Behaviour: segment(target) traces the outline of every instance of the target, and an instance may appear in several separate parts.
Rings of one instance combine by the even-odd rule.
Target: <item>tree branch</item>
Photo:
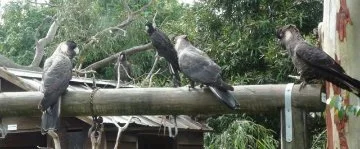
[[[58,137],[57,133],[52,130],[49,130],[48,133],[52,138],[54,143],[55,149],[61,149],[59,135]]]
[[[55,7],[57,6],[49,3],[42,3],[36,2],[28,1],[26,2],[31,3],[37,5],[45,5],[51,7]]]
[[[126,1],[124,1],[124,4],[125,8],[128,12],[128,16],[126,20],[117,25],[118,28],[122,28],[126,26],[130,23],[135,20],[136,16],[141,12],[145,10],[145,9],[151,5],[152,1],[153,0],[150,0],[148,3],[139,9],[135,11],[132,11]]]
[[[301,77],[300,76],[288,75],[288,77],[296,80],[301,80]]]
[[[124,32],[124,36],[126,35],[126,31],[122,29],[131,23],[131,22],[135,20],[138,14],[143,11],[149,6],[151,5],[152,1],[152,0],[148,1],[150,2],[148,3],[139,9],[135,11],[132,11],[126,1],[126,0],[123,1],[125,9],[128,11],[128,15],[126,20],[123,21],[117,25],[112,27],[107,28],[97,33],[93,36],[90,39],[84,46],[83,49],[80,54],[80,62],[79,66],[81,66],[83,62],[84,58],[81,56],[88,47],[96,41],[97,41],[97,37],[105,32],[109,30],[121,30]],[[78,69],[81,69],[81,67],[78,67]]]
[[[159,69],[154,73],[152,74],[149,80],[149,84],[148,87],[151,87],[152,85],[152,78],[157,74],[158,74],[161,69]]]
[[[138,14],[143,11],[148,7],[151,5],[152,1],[153,0],[150,0],[148,3],[141,8],[136,11],[132,12],[133,16]]]
[[[152,48],[152,43],[146,43],[148,44],[133,47],[117,53],[101,60],[94,63],[90,65],[83,69],[83,71],[94,70],[95,70],[113,61],[117,59],[117,58],[121,53],[125,53],[126,55],[130,55],[143,51],[147,50]]]
[[[122,83],[121,77],[121,73],[120,69],[122,69],[125,71],[122,73],[125,73],[127,77],[131,79],[133,81],[135,81],[134,78],[132,78],[129,74],[129,73],[123,64],[119,63],[119,64],[116,69],[118,70],[116,70],[117,72],[117,80],[116,89],[120,88],[122,86],[121,81]]]
[[[147,87],[151,87],[151,84],[153,76],[159,72],[160,70],[161,69],[157,70],[154,74],[154,71],[159,59],[160,59],[160,55],[159,57],[158,53],[156,53],[154,62],[152,67],[147,76],[143,81],[141,84],[141,86],[144,86],[147,81],[149,86]]]
[[[125,125],[122,127],[112,118],[112,121],[114,125],[118,128],[118,134],[117,132],[116,142],[114,146],[114,149],[117,149],[118,147],[119,141],[121,136],[121,132],[124,132],[128,127],[130,123],[133,118],[137,118],[133,116],[131,116]]]
[[[156,10],[156,12],[153,18],[152,23],[153,27],[156,28],[157,26],[156,25],[156,21],[155,20],[158,12]]]
[[[48,31],[46,36],[45,37],[41,39],[36,41],[36,49],[33,61],[32,62],[30,65],[30,67],[39,67],[39,65],[44,54],[44,48],[47,44],[53,40],[57,30],[58,29],[60,24],[58,20],[59,19],[55,19],[51,26],[50,27]]]
[[[104,125],[102,124],[100,125],[100,129],[101,130],[92,132],[90,137],[92,145],[92,149],[99,149],[100,147],[101,142],[102,134],[104,130]],[[97,133],[99,134],[96,134]]]

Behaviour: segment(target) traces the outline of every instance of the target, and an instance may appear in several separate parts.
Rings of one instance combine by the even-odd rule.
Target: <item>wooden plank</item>
[[[176,149],[177,144],[174,138],[171,138],[167,136],[160,136],[155,134],[151,135],[143,134],[138,136],[138,141],[137,143],[138,149],[150,149],[148,148],[157,149]]]
[[[5,70],[4,68],[0,67],[0,77],[5,79],[15,85],[27,91],[33,91],[37,90],[37,89],[33,87],[26,83],[18,77],[15,75]]]
[[[202,146],[203,144],[203,139],[204,141],[203,134],[205,133],[201,132],[179,132],[176,139],[177,139],[177,143],[179,147],[179,145],[187,146],[185,145],[191,146],[193,145],[198,146]]]
[[[178,144],[177,149],[204,149],[203,145],[179,145]]]
[[[3,138],[0,142],[0,148],[30,148],[34,149],[38,147],[35,146],[46,146],[46,136],[42,136],[41,133],[37,132],[29,132],[25,133],[20,133],[22,134],[12,133],[8,134],[4,140]]]
[[[124,132],[122,132],[120,140],[122,142],[135,142],[136,144],[137,138],[138,133],[137,135],[137,133],[133,134],[132,133],[128,133],[127,130]],[[116,129],[108,130],[107,128],[106,133],[106,135],[107,141],[111,141],[115,142],[116,140],[117,135],[117,131]],[[156,134],[159,132],[154,133],[152,134]]]
[[[241,112],[259,112],[274,111],[284,106],[283,96],[284,96],[285,85],[279,85],[262,85],[234,86],[235,90],[233,94],[237,99],[240,104],[241,109],[237,111],[233,111],[228,108],[222,103],[207,89],[197,89],[189,91],[187,87],[175,88],[137,88],[115,89],[100,89],[94,94],[93,103],[94,114],[105,116],[128,115],[169,115],[174,114],[178,115],[183,114],[187,115],[200,114],[232,113]],[[42,113],[37,109],[37,105],[44,95],[39,92],[18,92],[16,93],[4,92],[0,94],[0,115],[7,116],[38,116]],[[92,115],[90,108],[90,101],[91,91],[69,91],[63,96],[62,111],[62,116],[81,116]],[[299,92],[299,85],[295,85],[292,94],[293,106],[310,111],[323,111],[324,105],[321,101],[321,87],[309,85]]]
[[[11,133],[21,132],[25,132],[29,131],[30,132],[35,131],[39,131],[40,125],[40,117],[3,117],[2,120],[2,122],[5,126],[15,124],[17,125],[17,130],[15,131],[8,131]]]

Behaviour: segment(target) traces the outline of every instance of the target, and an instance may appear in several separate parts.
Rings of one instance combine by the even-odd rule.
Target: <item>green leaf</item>
[[[345,111],[341,109],[339,110],[338,110],[337,114],[338,112],[338,117],[341,119],[343,119],[345,115]]]

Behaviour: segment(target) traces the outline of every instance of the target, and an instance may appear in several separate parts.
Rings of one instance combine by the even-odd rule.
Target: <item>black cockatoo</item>
[[[277,30],[277,36],[283,48],[287,50],[292,61],[292,62],[300,75],[300,80],[302,81],[300,89],[304,87],[309,82],[316,79],[329,81],[339,87],[354,93],[355,94],[360,97],[360,81],[357,80],[347,75],[344,70],[335,60],[322,50],[306,42],[295,25],[287,25],[282,27]]]
[[[175,87],[177,87],[181,86],[181,82],[179,74],[180,69],[179,67],[177,54],[175,50],[173,45],[167,35],[160,30],[156,28],[154,28],[152,24],[150,22],[146,24],[147,30],[147,32],[150,37],[152,44],[155,48],[159,56],[164,57],[166,61],[170,63],[170,70],[173,76],[173,83]]]
[[[43,99],[39,103],[38,107],[43,113],[41,119],[42,120],[41,125],[41,131],[44,135],[47,131],[51,130],[56,131],[59,127],[60,122],[59,118],[60,114],[61,97],[65,92],[67,88],[72,77],[72,67],[73,69],[72,61],[73,57],[79,52],[77,45],[74,41],[67,41],[59,44],[57,48],[54,52],[51,57],[50,57],[45,60],[43,72],[42,77],[41,87],[41,91],[44,95]]]
[[[186,77],[187,76],[191,81],[191,87],[194,87],[194,82],[198,82],[203,84],[209,86],[210,90],[224,103],[231,109],[239,109],[239,104],[233,95],[228,90],[232,91],[235,89],[222,80],[221,75],[221,68],[213,61],[211,59],[206,53],[198,49],[191,44],[188,40],[186,35],[181,35],[176,37],[175,38],[175,48],[177,52],[179,58],[178,62],[179,62],[180,69]]]

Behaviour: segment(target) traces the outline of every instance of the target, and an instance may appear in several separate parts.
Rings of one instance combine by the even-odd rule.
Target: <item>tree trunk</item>
[[[43,38],[37,41],[36,42],[36,49],[34,57],[32,62],[30,66],[33,67],[39,67],[41,61],[45,52],[44,50],[46,45],[54,39],[56,32],[59,27],[59,22],[58,20],[54,20],[54,21],[50,27],[48,31],[46,36]]]
[[[360,64],[360,53],[358,48],[360,47],[359,37],[360,33],[360,18],[358,17],[360,14],[360,1],[356,0],[324,0],[324,14],[322,26],[323,41],[322,46],[323,50],[339,62],[345,70],[347,74],[356,79],[360,79],[360,70],[358,65]],[[326,113],[326,118],[328,141],[328,149],[345,148],[349,148],[353,149],[360,147],[360,141],[358,141],[360,129],[360,119],[351,115],[347,118],[340,120],[333,109],[327,106]],[[344,90],[340,91],[341,90],[327,82],[327,92],[328,98],[333,96],[335,94],[341,94],[344,104],[359,105],[359,100],[354,94],[347,94],[348,92]]]
[[[24,66],[14,63],[13,61],[6,57],[0,54],[0,67],[11,68],[15,68],[27,70],[37,71],[41,71],[43,70],[39,67],[32,67]]]

